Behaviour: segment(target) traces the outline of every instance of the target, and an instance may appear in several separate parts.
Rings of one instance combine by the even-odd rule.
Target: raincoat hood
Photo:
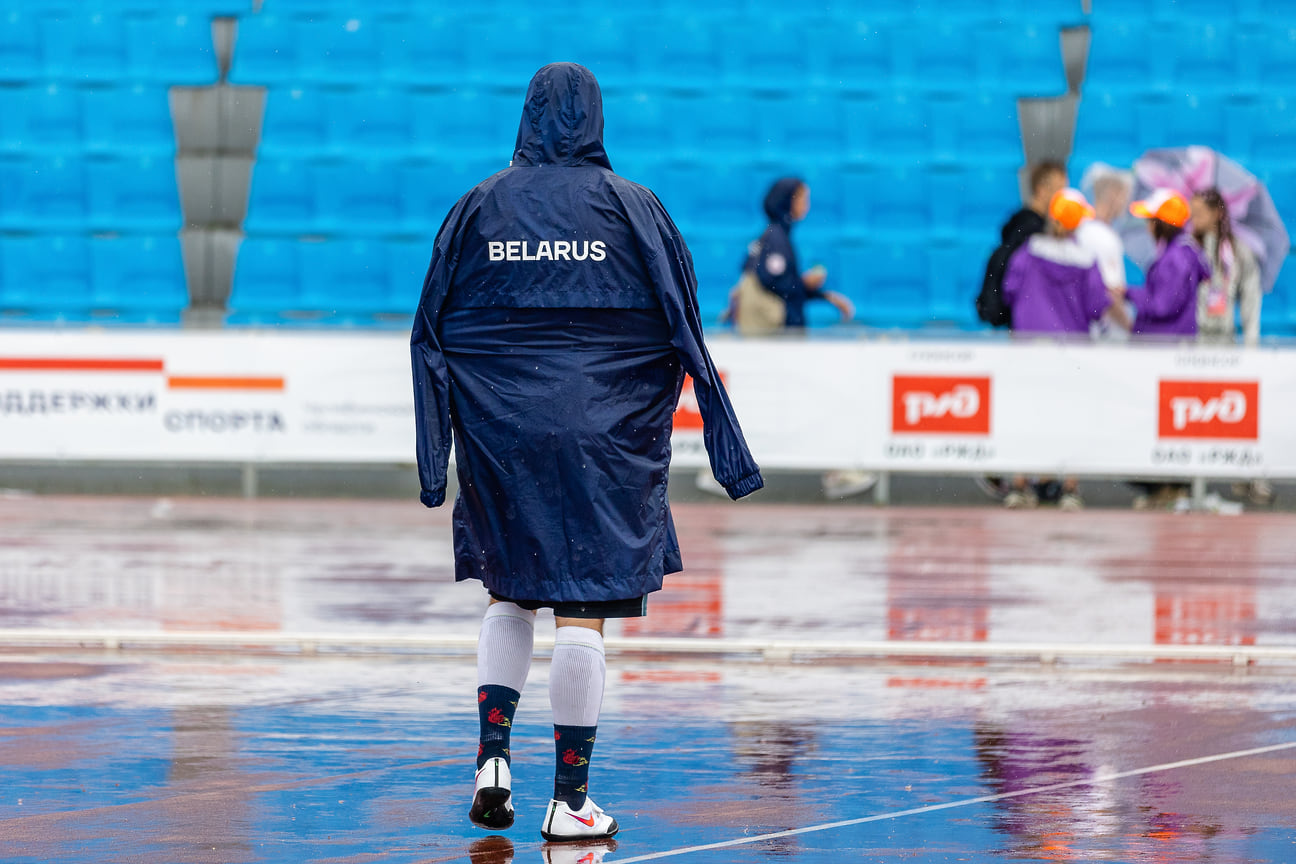
[[[790,228],[793,220],[791,215],[792,201],[796,192],[804,183],[798,178],[786,177],[775,181],[767,193],[764,200],[764,209],[771,223],[778,223]]]
[[[585,67],[572,63],[555,63],[544,66],[536,73],[529,84],[512,160],[512,166],[560,165],[565,166],[592,165],[612,170],[603,145],[604,122],[601,90],[593,74]]]

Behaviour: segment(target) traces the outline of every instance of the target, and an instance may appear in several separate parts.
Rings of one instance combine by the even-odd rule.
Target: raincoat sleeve
[[[1201,274],[1190,255],[1177,254],[1172,256],[1168,253],[1157,268],[1155,286],[1151,282],[1141,289],[1130,289],[1126,295],[1139,314],[1154,320],[1165,320],[1173,317],[1189,303],[1195,302]]]
[[[1023,279],[1026,268],[1023,250],[1018,250],[1009,259],[1002,281],[1002,293],[1004,301],[1010,308],[1014,307],[1021,293]]]
[[[426,507],[437,507],[444,503],[450,450],[452,439],[449,406],[449,383],[447,367],[437,332],[438,319],[449,289],[457,256],[457,245],[454,238],[463,206],[462,200],[450,213],[438,234],[414,319],[411,336],[411,354],[414,400],[417,463],[421,489],[420,500]]]
[[[696,296],[697,285],[690,252],[663,207],[653,198],[643,215],[653,221],[645,226],[632,212],[631,221],[639,240],[645,264],[672,332],[671,341],[684,369],[693,379],[694,391],[703,421],[703,435],[713,474],[732,499],[741,498],[763,487],[763,479],[745,441],[726,391],[705,345]]]
[[[807,292],[798,272],[795,253],[785,233],[772,227],[762,238],[760,252],[757,258],[755,270],[756,276],[764,287],[786,300]]]

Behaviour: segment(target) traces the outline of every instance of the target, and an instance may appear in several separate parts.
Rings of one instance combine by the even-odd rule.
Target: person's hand
[[[816,266],[806,271],[802,274],[802,280],[807,289],[812,291],[820,289],[825,282],[827,273],[825,268],[821,266]]]
[[[825,298],[835,307],[839,310],[843,322],[851,321],[854,317],[855,312],[855,308],[852,302],[846,297],[838,292],[825,292]]]

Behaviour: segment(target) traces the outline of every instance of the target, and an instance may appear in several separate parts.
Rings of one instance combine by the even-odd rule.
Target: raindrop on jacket
[[[623,600],[659,590],[663,575],[683,567],[667,500],[671,423],[685,373],[691,375],[704,426],[704,441],[716,477],[734,499],[760,489],[763,483],[705,345],[696,300],[696,281],[689,249],[652,192],[613,173],[602,143],[602,99],[594,76],[580,65],[561,63],[543,67],[530,82],[511,166],[475,186],[450,211],[437,237],[411,336],[418,463],[424,505],[443,503],[452,439],[459,485],[453,520],[457,580],[480,579],[495,593],[518,600],[554,602]]]

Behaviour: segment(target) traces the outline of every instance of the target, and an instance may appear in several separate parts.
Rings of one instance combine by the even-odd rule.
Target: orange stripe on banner
[[[283,377],[168,377],[167,382],[169,389],[210,389],[233,390],[284,390],[284,381]]]
[[[102,371],[125,372],[163,372],[164,362],[160,359],[98,358],[11,358],[0,357],[0,370],[49,371]]]

